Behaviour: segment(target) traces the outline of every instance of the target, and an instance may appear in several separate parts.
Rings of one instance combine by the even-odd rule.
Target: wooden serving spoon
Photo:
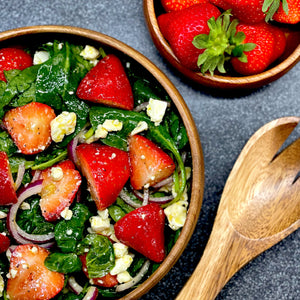
[[[300,121],[300,117],[285,117],[271,122],[262,127],[253,135],[245,146],[235,164],[228,178],[223,192],[212,232],[202,257],[194,272],[176,299],[180,300],[203,299],[207,300],[215,298],[223,287],[235,273],[247,263],[258,255],[283,239],[297,229],[300,225],[300,179],[298,178],[300,169],[300,137],[280,153],[276,155],[278,151],[290,134]]]

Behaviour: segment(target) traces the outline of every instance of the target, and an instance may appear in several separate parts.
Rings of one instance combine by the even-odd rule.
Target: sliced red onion
[[[153,202],[161,204],[167,203],[175,198],[174,197],[173,195],[166,195],[168,196],[158,197],[149,196],[149,202]],[[138,198],[143,199],[144,195],[140,192],[136,190],[133,190],[133,192]]]
[[[17,176],[15,183],[15,190],[18,190],[22,182],[25,172],[25,163],[23,162],[19,165],[18,169]]]
[[[83,287],[78,284],[76,280],[73,276],[70,276],[68,280],[68,284],[72,290],[76,295],[78,295],[83,291]]]
[[[141,281],[143,277],[144,277],[148,270],[150,265],[150,261],[148,259],[143,265],[142,267],[136,276],[131,279],[130,281],[123,284],[118,285],[116,288],[116,292],[120,292],[128,289],[132,287]]]
[[[98,295],[98,289],[96,287],[93,286],[89,287],[89,288],[86,294],[82,300],[96,300]]]
[[[8,224],[8,228],[11,234],[16,241],[21,244],[25,244],[35,242],[33,243],[38,243],[47,248],[52,246],[52,243],[48,243],[54,238],[54,233],[50,233],[42,235],[29,234],[20,228],[16,222],[16,216],[19,208],[23,201],[31,196],[35,195],[40,193],[42,189],[42,180],[37,180],[31,183],[30,183],[24,188],[22,190],[19,194],[17,203],[11,206],[7,219]]]
[[[126,192],[125,192],[122,190],[119,195],[122,199],[125,202],[131,206],[135,208],[141,207],[142,205],[134,201],[130,198],[131,197],[127,195]]]
[[[67,146],[68,156],[71,161],[77,166],[79,166],[79,161],[76,152],[76,148],[78,144],[78,135],[71,140]]]
[[[139,112],[147,108],[147,106],[149,103],[150,102],[145,102],[143,103],[142,103],[134,108],[134,111]]]
[[[31,181],[32,182],[34,182],[40,179],[41,171],[42,170],[35,170],[34,173],[33,177]]]
[[[153,188],[157,189],[162,187],[173,182],[173,175],[172,175],[167,178],[163,180],[152,186]]]
[[[148,204],[149,202],[149,190],[148,188],[144,188],[143,198],[143,202],[142,205],[144,206]]]

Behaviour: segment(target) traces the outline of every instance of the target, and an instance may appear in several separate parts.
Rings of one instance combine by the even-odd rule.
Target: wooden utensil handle
[[[238,270],[248,261],[245,246],[246,240],[238,234],[227,220],[226,212],[216,220],[215,224],[206,248],[200,261],[194,272],[185,285],[175,300],[193,300],[198,299],[209,300],[215,298],[226,283],[234,274]]]

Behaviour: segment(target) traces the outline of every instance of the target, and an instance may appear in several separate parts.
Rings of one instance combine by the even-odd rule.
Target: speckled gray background
[[[300,115],[300,63],[287,74],[275,82],[256,91],[243,96],[219,97],[214,96],[193,85],[179,77],[177,73],[169,67],[161,57],[153,44],[145,24],[142,5],[142,0],[49,0],[10,0],[0,2],[0,30],[2,31],[18,27],[45,24],[57,24],[78,26],[98,31],[118,39],[133,47],[154,62],[170,79],[178,89],[188,105],[193,115],[199,131],[205,158],[206,176],[206,182],[202,209],[195,232],[187,248],[175,266],[165,278],[142,299],[174,299],[196,266],[208,238],[216,211],[226,180],[237,157],[246,142],[257,129],[269,121],[280,117],[292,115]],[[222,300],[260,299],[271,300],[289,300],[300,299],[300,232],[299,230],[255,259],[234,276],[221,292],[217,299]]]

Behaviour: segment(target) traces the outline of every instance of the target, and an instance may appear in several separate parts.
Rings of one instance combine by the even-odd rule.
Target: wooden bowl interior
[[[64,40],[85,45],[86,44],[98,46],[101,45],[104,49],[109,50],[107,53],[116,53],[119,55],[127,55],[137,62],[142,65],[145,71],[151,74],[169,95],[182,118],[188,134],[192,156],[192,182],[190,204],[187,219],[178,240],[169,254],[157,270],[144,282],[134,290],[127,294],[121,299],[137,299],[148,291],[161,280],[172,267],[181,255],[187,244],[194,230],[201,209],[204,187],[204,163],[202,149],[198,132],[191,114],[183,99],[177,90],[167,77],[152,63],[144,56],[125,44],[115,39],[97,32],[81,28],[66,26],[33,26],[29,27],[20,28],[0,33],[0,46],[3,47],[15,45],[31,45],[34,43],[40,44],[55,39],[64,41]]]
[[[290,70],[296,63],[300,61],[300,26],[290,26],[288,29],[286,26],[282,26],[288,37],[287,40],[287,46],[284,54],[265,71],[257,75],[243,76],[233,72],[226,76],[216,75],[212,76],[207,74],[205,75],[199,72],[195,72],[188,69],[181,65],[168,43],[163,36],[159,28],[157,21],[157,17],[161,14],[165,12],[161,4],[160,0],[144,0],[144,12],[147,25],[152,39],[158,50],[165,59],[182,74],[193,81],[202,85],[209,87],[221,89],[244,89],[257,88],[276,80]]]

